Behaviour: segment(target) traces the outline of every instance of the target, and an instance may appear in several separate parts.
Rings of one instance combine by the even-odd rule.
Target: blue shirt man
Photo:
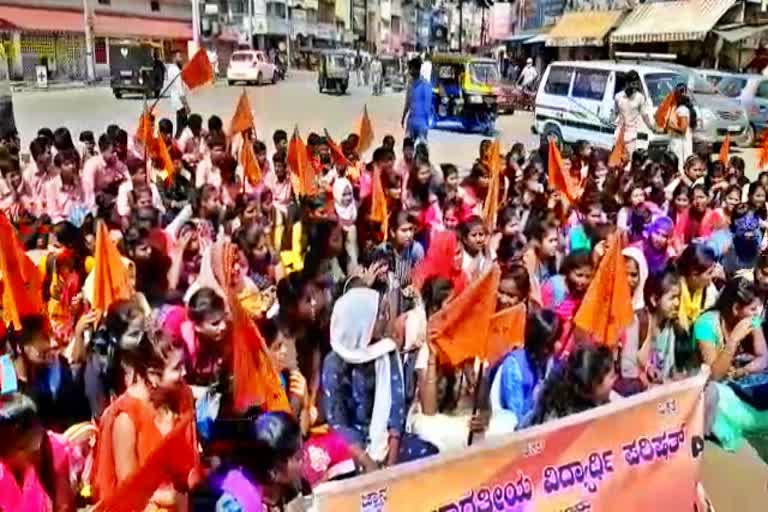
[[[407,91],[401,123],[406,129],[406,136],[411,138],[416,142],[426,142],[433,105],[433,93],[432,86],[430,82],[421,77],[420,73],[421,65],[420,59],[414,59],[409,64],[409,72],[411,76],[411,84]]]

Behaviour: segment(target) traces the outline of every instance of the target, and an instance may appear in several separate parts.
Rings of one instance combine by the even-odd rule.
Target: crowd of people
[[[427,143],[388,135],[368,148],[367,137],[352,133],[338,145],[325,135],[309,134],[306,147],[277,129],[269,141],[257,139],[252,129],[226,134],[221,118],[191,114],[177,138],[171,119],[158,119],[148,134],[111,125],[102,133],[81,132],[76,142],[67,128],[42,128],[27,146],[32,159],[24,163],[17,134],[5,133],[0,141],[0,226],[9,219],[41,282],[42,310],[8,323],[12,295],[35,292],[30,285],[11,291],[13,267],[3,264],[4,330],[0,344],[0,510],[12,512],[71,511],[88,503],[107,502],[137,483],[131,477],[158,460],[154,454],[182,429],[194,439],[194,464],[150,489],[146,510],[218,510],[251,512],[297,510],[313,486],[467,446],[468,439],[501,435],[583,411],[692,374],[708,364],[713,375],[707,390],[707,434],[728,450],[768,428],[768,415],[736,393],[729,382],[762,374],[768,363],[763,305],[768,298],[767,172],[750,181],[741,157],[690,154],[680,163],[675,152],[650,153],[636,148],[617,164],[609,152],[584,141],[571,148],[547,140],[532,150],[517,142],[497,162],[492,140],[483,140],[471,169],[463,169],[430,152]],[[442,352],[434,321],[491,271],[500,274],[493,296],[497,311],[525,307],[523,338],[484,372],[474,358],[452,365]],[[620,243],[632,298],[632,317],[613,346],[598,342],[573,322],[610,244]],[[130,276],[129,292],[100,311],[104,248],[113,244]],[[253,355],[263,349],[269,357],[243,382],[243,342]],[[261,174],[256,180],[244,171],[242,153],[251,148]],[[631,111],[620,107],[617,132],[631,145],[637,130],[620,128]],[[688,130],[674,109],[658,131]],[[278,375],[278,389],[263,394],[263,375]],[[167,149],[168,157],[149,146],[153,136]],[[630,101],[639,91],[630,89],[618,101]]]

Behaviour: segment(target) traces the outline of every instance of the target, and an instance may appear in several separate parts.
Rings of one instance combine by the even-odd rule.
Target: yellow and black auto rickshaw
[[[458,128],[468,131],[490,134],[494,133],[497,114],[497,103],[496,86],[499,80],[499,74],[496,61],[490,59],[458,54],[437,54],[432,56],[432,82],[434,94],[434,109],[432,123],[433,127]]]

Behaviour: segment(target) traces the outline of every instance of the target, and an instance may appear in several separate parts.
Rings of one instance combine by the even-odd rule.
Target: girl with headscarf
[[[454,293],[460,293],[467,284],[467,277],[462,269],[463,251],[455,231],[441,231],[433,234],[432,241],[425,257],[414,270],[413,277],[413,283],[416,289],[420,289],[431,278],[440,277],[450,281],[453,287]]]
[[[674,227],[673,221],[668,217],[664,216],[658,218],[645,228],[643,240],[640,243],[644,257],[648,266],[649,275],[657,275],[665,269],[670,258],[670,247],[669,243]]]
[[[344,247],[348,257],[348,271],[352,271],[357,266],[358,256],[357,231],[356,227],[357,215],[357,207],[353,193],[353,187],[350,181],[345,177],[338,177],[333,184],[333,198],[336,215],[344,233],[345,242]]]
[[[398,352],[398,344],[390,337],[379,338],[384,326],[389,322],[389,307],[379,308],[380,296],[375,290],[364,288],[353,288],[338,300],[332,313],[330,330],[332,352],[325,357],[322,373],[322,406],[330,427],[343,435],[358,460],[368,458],[372,463],[366,464],[370,470],[377,464],[390,465],[423,457],[437,452],[434,446],[404,432],[406,412],[402,370]]]
[[[621,379],[617,382],[617,387],[623,395],[631,395],[643,390],[645,386],[639,367],[637,354],[648,333],[648,315],[645,308],[644,291],[645,283],[648,277],[648,267],[642,250],[636,247],[627,247],[621,252],[625,256],[627,275],[630,288],[632,292],[632,305],[634,312],[632,323],[626,329],[621,349]]]
[[[753,212],[747,211],[742,215],[735,218],[731,225],[732,241],[730,247],[727,251],[722,260],[723,267],[727,275],[731,276],[742,271],[747,271],[751,272],[755,265],[760,252],[760,220]]]

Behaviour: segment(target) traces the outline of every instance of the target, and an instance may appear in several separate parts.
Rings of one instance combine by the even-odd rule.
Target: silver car
[[[739,103],[746,111],[749,117],[752,143],[768,128],[768,77],[757,74],[744,74],[714,70],[701,70],[702,75],[717,88],[721,94]]]
[[[732,141],[739,146],[746,146],[751,145],[754,139],[754,134],[750,127],[749,119],[744,108],[722,94],[696,70],[677,64],[665,62],[653,62],[654,65],[668,69],[678,74],[685,80],[692,95],[698,118],[698,125],[695,130],[693,136],[695,144],[711,146],[718,145],[724,141],[726,135],[730,135]]]

